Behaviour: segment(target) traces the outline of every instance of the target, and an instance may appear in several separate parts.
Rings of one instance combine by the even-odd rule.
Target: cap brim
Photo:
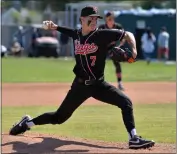
[[[97,14],[93,14],[88,16],[94,17],[98,17],[99,19],[103,19],[103,17]]]

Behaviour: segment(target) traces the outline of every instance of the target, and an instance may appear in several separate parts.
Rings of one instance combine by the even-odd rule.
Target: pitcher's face
[[[94,17],[93,15],[93,17],[89,16],[85,17],[81,17],[82,25],[86,28],[91,31],[94,31],[97,27],[97,21],[98,17]]]

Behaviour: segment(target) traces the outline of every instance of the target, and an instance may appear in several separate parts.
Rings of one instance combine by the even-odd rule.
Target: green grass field
[[[108,141],[127,141],[128,136],[123,124],[120,109],[109,105],[104,106],[82,106],[76,111],[69,121],[62,125],[49,125],[37,126],[31,131],[42,133],[49,133],[69,136],[73,136],[94,139]],[[44,59],[10,58],[4,58],[2,61],[2,82],[6,83],[21,82],[72,82],[74,75],[72,72],[75,62],[71,60],[66,61],[61,59]],[[143,136],[153,139],[158,142],[165,142],[172,143],[176,142],[176,104],[172,102],[171,104],[149,104],[135,105],[134,110],[135,110],[136,126],[138,132]],[[164,81],[172,82],[176,81],[176,65],[166,65],[162,63],[152,63],[151,65],[147,66],[145,62],[140,62],[140,61],[133,64],[124,63],[122,64],[123,70],[123,80],[126,81]],[[2,131],[7,132],[14,122],[18,120],[22,115],[27,114],[34,116],[36,116],[42,113],[55,110],[57,107],[54,106],[50,107],[33,106],[25,107],[2,107]],[[107,61],[105,73],[106,80],[110,82],[116,82],[115,71],[112,61]]]
[[[61,59],[45,59],[41,58],[41,59],[18,58],[9,58],[5,59],[6,58],[2,59],[2,82],[71,82],[73,79],[74,75],[72,71],[73,68],[75,64],[75,60],[70,60],[66,61]],[[131,64],[126,63],[122,63],[123,76],[123,80],[126,81],[137,81],[135,82],[142,81],[176,81],[176,66],[174,65],[166,65],[163,63],[152,63],[152,64],[148,66],[145,62],[142,62],[138,61],[138,62]],[[115,82],[116,80],[115,73],[115,69],[112,63],[112,61],[108,60],[106,66],[105,73],[105,77],[107,81],[111,82]]]
[[[104,106],[81,106],[73,115],[67,122],[61,125],[44,125],[33,127],[32,131],[42,133],[63,135],[73,137],[71,136],[92,139],[107,141],[127,141],[128,137],[122,121],[120,109],[117,108],[110,105],[106,105]],[[176,106],[175,102],[170,104],[164,104],[158,105],[160,104],[146,105],[135,105],[135,114],[137,130],[142,136],[153,139],[157,142],[176,143]],[[14,122],[18,120],[21,116],[25,114],[29,114],[33,116],[36,116],[44,112],[53,111],[58,107],[43,107],[39,106],[37,107],[30,106],[32,107],[3,107],[2,114],[2,131],[7,132]]]

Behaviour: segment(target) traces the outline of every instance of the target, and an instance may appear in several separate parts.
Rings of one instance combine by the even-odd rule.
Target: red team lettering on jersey
[[[98,50],[98,46],[96,45],[95,44],[95,43],[88,44],[90,43],[83,44],[80,44],[80,41],[76,40],[75,41],[75,53],[76,55],[81,54],[79,55],[84,55],[96,52]]]

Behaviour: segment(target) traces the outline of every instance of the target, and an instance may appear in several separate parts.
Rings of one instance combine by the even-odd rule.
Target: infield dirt
[[[11,152],[20,153],[29,153],[33,154],[46,153],[106,153],[176,153],[176,149],[174,144],[156,144],[154,148],[149,149],[137,150],[129,150],[126,143],[116,143],[97,141],[90,140],[77,138],[72,138],[60,136],[50,135],[49,134],[27,133],[25,135],[15,136],[9,136],[6,131],[2,135],[2,153],[13,153]],[[2,106],[17,106],[46,105],[59,105],[62,101],[66,95],[70,87],[71,83],[28,83],[17,83],[13,84],[2,84]],[[125,83],[124,85],[126,89],[125,93],[129,96],[134,103],[167,103],[176,102],[176,82],[138,82],[136,83]],[[103,105],[104,103],[98,101],[90,98],[82,105]]]

